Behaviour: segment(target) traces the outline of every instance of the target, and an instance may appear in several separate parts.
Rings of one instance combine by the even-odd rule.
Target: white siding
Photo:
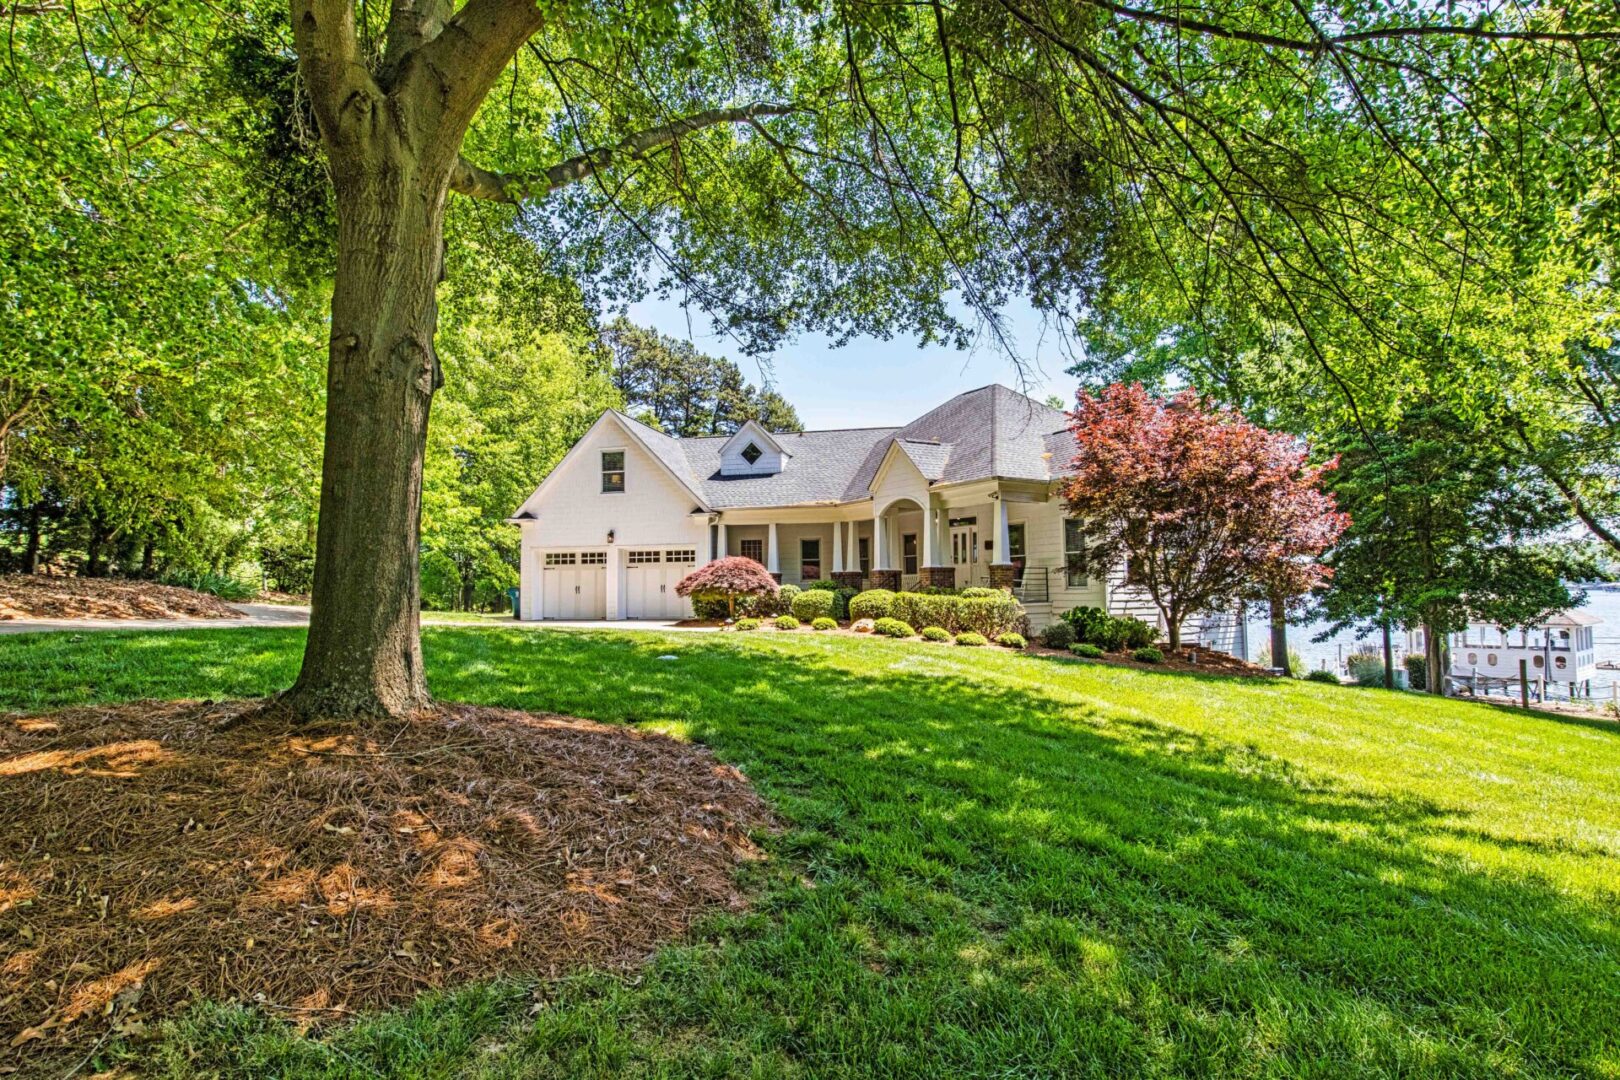
[[[887,465],[873,493],[873,505],[876,512],[881,512],[897,499],[910,499],[920,507],[928,506],[929,499],[928,483],[909,458],[902,453],[891,452]]]
[[[781,454],[775,450],[763,439],[744,437],[732,441],[722,448],[720,470],[725,476],[748,476],[771,475],[781,472],[784,466],[784,460]],[[751,441],[763,454],[757,461],[751,464],[741,455]]]

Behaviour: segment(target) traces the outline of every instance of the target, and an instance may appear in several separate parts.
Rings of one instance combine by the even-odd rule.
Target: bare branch
[[[709,127],[731,123],[752,123],[761,117],[785,115],[799,110],[792,105],[763,102],[744,106],[709,109],[631,134],[612,146],[593,149],[535,173],[503,174],[484,169],[463,159],[457,165],[451,177],[451,190],[471,197],[514,204],[542,198],[559,189],[626,161],[637,161],[653,150],[674,142],[684,136]]]

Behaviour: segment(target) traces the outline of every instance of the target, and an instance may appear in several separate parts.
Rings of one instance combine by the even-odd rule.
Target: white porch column
[[[921,567],[935,567],[936,521],[936,513],[932,506],[925,505],[921,530],[922,536]]]
[[[605,619],[610,620],[622,620],[624,616],[624,600],[621,585],[622,570],[621,549],[616,545],[609,545],[607,552],[607,561],[605,571]]]
[[[889,569],[889,556],[882,514],[875,514],[873,518],[872,561],[872,570],[884,570]]]
[[[722,521],[717,526],[716,551],[715,560],[726,558],[728,553],[727,540],[727,525]]]
[[[832,560],[831,573],[839,573],[844,571],[843,537],[845,524],[841,521],[833,521]]]
[[[1010,564],[1010,532],[1006,502],[1004,497],[998,497],[995,501],[995,528],[993,564]]]
[[[766,568],[769,573],[780,574],[778,543],[778,530],[777,525],[774,521],[769,524],[767,545]]]

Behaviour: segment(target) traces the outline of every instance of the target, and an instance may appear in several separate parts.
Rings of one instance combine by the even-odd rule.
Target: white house
[[[1075,448],[1066,413],[996,384],[959,395],[904,426],[772,433],[751,422],[730,436],[676,439],[614,411],[605,412],[512,517],[522,530],[520,618],[577,620],[681,618],[691,612],[674,585],[696,565],[728,554],[755,558],[786,584],[833,578],[857,588],[992,585],[1013,588],[1037,628],[1071,606],[1091,604],[1156,620],[1151,604],[1086,566],[1079,522],[1066,516],[1058,485]],[[1231,648],[1213,640],[1214,624],[1205,627],[1205,643]]]
[[[1539,625],[1511,630],[1477,623],[1449,637],[1450,673],[1455,679],[1519,680],[1521,659],[1528,679],[1571,684],[1588,683],[1598,672],[1593,628],[1603,620],[1586,612],[1572,611],[1556,614]]]

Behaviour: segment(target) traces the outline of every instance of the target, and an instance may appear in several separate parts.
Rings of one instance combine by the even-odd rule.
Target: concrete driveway
[[[233,604],[245,617],[237,619],[181,618],[155,619],[129,619],[43,618],[0,621],[0,635],[8,634],[62,631],[167,630],[261,627],[294,627],[308,625],[309,607],[300,605]],[[561,629],[668,631],[715,631],[717,627],[681,627],[670,621],[632,620],[585,622],[556,621],[520,622],[508,616],[490,616],[474,619],[436,617],[432,612],[423,612],[421,624],[435,626],[518,628],[532,630]]]

